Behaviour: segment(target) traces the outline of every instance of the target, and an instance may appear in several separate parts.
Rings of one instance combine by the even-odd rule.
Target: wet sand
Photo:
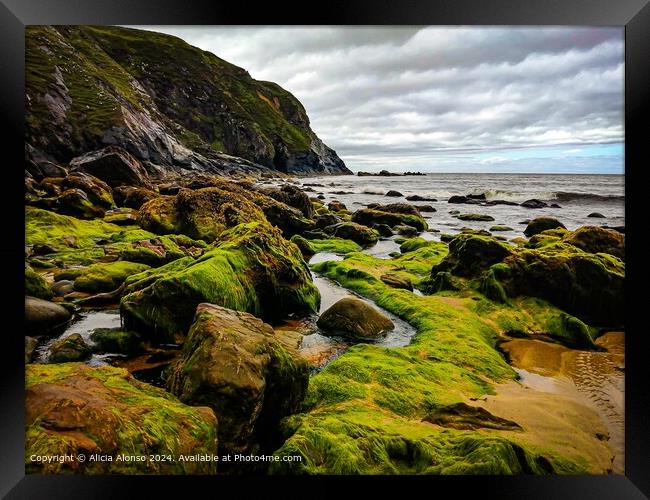
[[[615,473],[624,473],[624,332],[608,332],[597,339],[595,343],[606,350],[601,352],[570,349],[561,345],[530,339],[515,339],[503,343],[500,347],[509,356],[511,364],[520,375],[520,390],[499,388],[498,398],[508,400],[516,392],[528,391],[536,394],[535,401],[546,401],[549,418],[555,413],[566,418],[571,429],[571,407],[579,405],[596,414],[601,424],[597,427],[585,413],[583,422],[577,421],[578,427],[575,436],[567,435],[568,442],[574,444],[584,438],[585,431],[605,441],[612,450],[613,462],[610,468]],[[558,407],[554,402],[558,397],[571,400],[571,406]],[[520,405],[526,411],[527,403],[522,399]],[[524,410],[520,418],[529,418]],[[523,425],[516,417],[512,419]],[[524,398],[522,393],[517,398]]]

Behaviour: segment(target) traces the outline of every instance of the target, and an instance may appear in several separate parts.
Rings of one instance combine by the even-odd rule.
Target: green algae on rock
[[[141,206],[139,212],[139,222],[142,227],[158,234],[184,234],[193,238],[211,241],[217,240],[223,231],[242,223],[268,220],[272,224],[280,227],[288,237],[312,227],[313,223],[305,218],[300,211],[263,194],[248,190],[236,183],[214,178],[210,182],[210,186],[194,190],[190,189],[182,189],[174,196],[162,196],[152,199]]]
[[[355,345],[333,361],[311,379],[303,413],[286,419],[283,424],[287,439],[276,453],[280,455],[297,454],[304,458],[298,463],[277,462],[270,472],[283,473],[332,474],[423,473],[437,474],[476,473],[518,474],[579,473],[594,467],[580,450],[573,450],[569,456],[560,453],[550,444],[542,448],[527,441],[525,433],[515,428],[511,430],[489,431],[493,419],[479,415],[480,430],[460,430],[431,424],[425,420],[434,412],[493,392],[493,384],[515,379],[516,375],[495,348],[497,336],[516,324],[530,326],[531,318],[516,306],[499,304],[483,299],[470,289],[431,296],[415,296],[410,292],[389,287],[379,279],[382,273],[400,266],[396,262],[409,256],[419,262],[410,264],[413,280],[421,278],[431,266],[445,258],[445,251],[423,257],[422,252],[434,250],[436,246],[420,248],[394,260],[384,260],[353,253],[340,262],[330,261],[314,265],[316,271],[375,301],[379,305],[408,321],[418,330],[410,346],[392,349],[369,345]],[[498,322],[492,320],[494,310],[501,311]]]
[[[170,389],[181,401],[194,405],[198,404],[212,407],[219,419],[219,453],[240,453],[251,449],[256,442],[266,442],[281,418],[298,411],[308,385],[308,368],[305,361],[278,341],[271,326],[252,315],[205,303],[198,305],[194,321],[184,345],[181,358],[172,371],[168,384]]]
[[[236,310],[249,312],[266,320],[279,319],[292,313],[307,314],[317,311],[320,300],[319,292],[313,284],[309,270],[296,246],[283,238],[279,230],[265,223],[254,222],[240,225],[223,233],[218,244],[195,260],[189,257],[174,261],[153,271],[146,271],[127,280],[127,295],[123,297],[120,306],[121,313],[127,328],[148,333],[154,340],[161,341],[173,339],[176,334],[184,335],[191,324],[197,305],[202,302],[208,302]]]
[[[511,252],[508,245],[499,242],[493,238],[471,234],[462,234],[453,238],[449,243],[449,254],[445,259],[432,269],[432,278],[438,272],[445,271],[449,271],[453,274],[460,276],[467,277],[473,276],[477,273],[506,258]]]
[[[139,335],[135,332],[125,331],[121,329],[97,328],[91,333],[90,338],[93,344],[92,347],[93,352],[106,353],[116,353],[128,355],[132,355],[142,350],[142,343]]]
[[[457,215],[457,218],[464,221],[485,221],[489,222],[495,220],[494,217],[484,214],[477,214],[473,213],[471,214],[461,214]]]
[[[407,213],[392,211],[391,205],[384,206],[380,205],[375,208],[360,209],[352,214],[352,221],[361,224],[371,227],[375,224],[385,224],[391,227],[398,225],[408,225],[413,227],[420,231],[425,231],[428,227],[426,221],[422,218],[417,210],[413,207],[416,213]]]
[[[32,296],[41,299],[48,300],[53,297],[53,293],[47,282],[37,273],[30,267],[26,265],[25,270],[25,295]]]
[[[217,422],[213,410],[203,407],[190,407],[181,403],[169,393],[134,379],[124,369],[109,367],[92,368],[80,363],[64,363],[55,365],[31,364],[26,367],[26,437],[25,456],[27,473],[55,474],[68,473],[103,474],[212,474],[216,472],[216,463],[212,461],[140,461],[79,461],[43,463],[30,460],[31,455],[48,456],[71,454],[133,455],[144,456],[154,454],[178,456],[182,454],[217,453]]]
[[[564,235],[562,241],[570,245],[572,245],[588,253],[606,253],[625,260],[625,235],[617,231],[594,226],[584,226]]]
[[[55,276],[55,280],[74,279],[74,290],[93,293],[108,292],[112,291],[118,288],[128,277],[146,270],[150,267],[145,264],[121,261],[106,263],[97,263],[84,268],[74,269],[70,269],[58,272]]]
[[[52,345],[50,351],[48,358],[48,363],[61,363],[83,361],[91,356],[91,349],[86,343],[80,334],[76,333],[56,340]]]

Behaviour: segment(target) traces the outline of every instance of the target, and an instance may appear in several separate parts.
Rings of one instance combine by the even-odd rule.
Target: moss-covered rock
[[[449,254],[442,262],[432,268],[431,276],[433,277],[439,272],[444,271],[448,271],[455,275],[466,277],[474,276],[479,272],[488,268],[492,265],[501,261],[511,254],[510,248],[505,244],[499,242],[493,238],[471,234],[461,234],[452,239],[449,243]]]
[[[330,238],[316,239],[312,239],[308,240],[312,249],[313,249],[315,253],[323,252],[327,252],[339,254],[346,254],[361,251],[362,247],[360,245],[349,239],[338,238],[334,237],[328,237]]]
[[[68,251],[72,249],[87,249],[94,252],[100,251],[103,256],[103,252],[96,247],[98,241],[105,240],[124,241],[130,239],[130,229],[122,227],[99,220],[82,220],[74,217],[58,214],[50,211],[32,207],[25,207],[25,241],[26,245],[47,246],[50,250],[59,251]],[[154,235],[142,231],[150,237]]]
[[[142,350],[142,342],[138,333],[130,331],[125,331],[121,329],[99,328],[91,332],[90,339],[93,344],[91,347],[94,352],[105,353],[116,353],[128,355],[134,355]]]
[[[131,208],[137,210],[145,203],[159,196],[159,194],[149,189],[132,186],[119,186],[113,189],[113,194],[117,205],[121,207]]]
[[[25,270],[25,295],[27,295],[41,299],[48,300],[53,297],[53,293],[47,282],[37,273],[30,267],[26,265]]]
[[[315,218],[314,223],[314,227],[318,229],[322,229],[326,227],[342,222],[341,218],[333,214],[327,213],[319,216]]]
[[[504,262],[510,270],[499,278],[508,296],[529,296],[542,298],[571,314],[589,323],[604,326],[621,326],[624,321],[624,286],[625,264],[615,257],[605,254],[591,254],[577,250],[567,251],[562,246],[544,248],[535,250],[521,249],[509,256]]]
[[[363,246],[374,245],[378,240],[378,236],[375,231],[364,225],[351,222],[345,222],[326,227],[324,231],[338,238],[349,240]]]
[[[328,209],[331,211],[336,212],[345,211],[348,209],[347,208],[344,203],[341,202],[337,200],[334,200],[328,204]]]
[[[495,220],[494,217],[484,214],[478,214],[472,213],[470,214],[461,214],[457,215],[457,218],[464,221],[485,221],[489,222]]]
[[[401,236],[408,238],[412,238],[417,235],[419,231],[414,227],[409,225],[403,224],[399,224],[394,227],[395,231]]]
[[[80,334],[76,333],[71,335],[58,339],[51,345],[48,360],[49,363],[63,363],[81,361],[89,358],[93,352]]]
[[[197,241],[183,235],[165,235],[159,237],[143,240],[139,240],[131,243],[119,251],[119,259],[127,261],[141,263],[155,267],[165,264],[179,258],[187,256],[198,257],[202,254],[206,245],[202,240]]]
[[[408,263],[414,281],[444,257],[444,251],[434,255],[435,247],[422,247],[393,261],[373,258],[362,254],[352,254],[342,261],[323,262],[313,266],[316,271],[367,297],[411,323],[418,331],[411,345],[394,349],[365,344],[354,345],[311,378],[303,413],[284,420],[287,441],[276,453],[281,456],[300,454],[302,462],[277,462],[270,472],[319,474],[476,473],[521,474],[574,473],[600,469],[588,462],[592,450],[563,447],[559,452],[557,442],[531,446],[521,430],[494,430],[494,419],[475,411],[477,430],[457,429],[457,422],[440,422],[447,425],[434,425],[426,420],[434,413],[448,413],[449,408],[492,393],[494,383],[512,380],[517,376],[494,347],[497,335],[512,327],[514,316],[523,323],[532,321],[519,304],[511,306],[480,299],[469,289],[462,293],[421,296],[387,286],[378,278],[389,268]]]
[[[224,190],[217,187],[211,187],[195,190],[182,189],[175,197],[161,196],[146,203],[140,208],[139,222],[142,227],[155,233],[163,234],[172,233],[184,234],[193,238],[212,241],[218,238],[224,230],[235,226],[241,223],[264,220],[264,216],[261,210],[253,203],[240,194]]]
[[[55,279],[74,279],[74,289],[77,291],[93,293],[108,292],[115,290],[130,276],[137,274],[149,268],[149,266],[145,264],[123,261],[105,263],[98,263],[84,268],[70,269],[56,273]]]
[[[31,363],[34,353],[39,342],[37,338],[25,336],[25,364]]]
[[[291,237],[290,241],[296,245],[299,249],[303,257],[307,258],[314,255],[316,251],[311,244],[309,240],[306,239],[299,235],[295,235]]]
[[[511,227],[503,225],[493,225],[495,226],[491,226],[489,230],[491,232],[498,232],[513,231],[513,229]]]
[[[405,240],[400,246],[400,252],[405,253],[413,251],[436,243],[424,239],[419,237],[415,237],[417,238],[413,238]]]
[[[353,213],[351,221],[371,227],[375,224],[385,224],[391,227],[402,224],[414,227],[419,231],[425,231],[428,227],[426,221],[420,215],[416,208],[405,204],[395,204],[393,205],[380,205],[372,209],[361,209]],[[402,205],[412,208],[415,212],[398,212],[394,210],[401,209]],[[395,205],[401,206],[399,208],[394,208]],[[411,210],[407,208],[403,210]]]
[[[26,367],[26,472],[51,474],[72,473],[95,474],[196,474],[216,472],[216,463],[212,461],[168,461],[140,460],[118,461],[114,458],[121,454],[143,456],[152,454],[169,455],[178,458],[180,454],[216,453],[217,421],[213,412],[210,408],[186,406],[165,391],[133,379],[126,370],[110,367],[91,368],[78,362],[53,365],[32,364]],[[29,460],[32,455],[47,456],[76,455],[82,453],[88,456],[94,453],[113,456],[113,461],[74,461],[46,463]]]
[[[103,219],[105,222],[121,226],[132,226],[137,224],[138,220],[138,213],[136,210],[128,208],[119,208],[110,211],[105,214]]]
[[[380,236],[387,237],[393,236],[393,231],[389,225],[385,224],[372,224],[372,229],[376,230],[379,234]]]
[[[296,353],[280,343],[274,334],[272,327],[251,315],[208,304],[201,304],[197,307],[195,319],[184,345],[181,358],[169,377],[169,388],[181,401],[194,405],[205,405],[213,408],[219,419],[219,453],[237,453],[251,450],[255,443],[266,444],[272,440],[280,419],[299,410],[308,384],[308,366]]]
[[[115,207],[115,204],[110,186],[98,178],[88,174],[80,172],[72,172],[62,179],[61,186],[64,189],[79,189],[83,191],[94,205],[107,210]]]
[[[550,229],[562,228],[566,229],[562,223],[556,219],[549,217],[539,217],[530,221],[527,225],[526,229],[524,230],[524,234],[529,237]]]
[[[412,291],[413,289],[413,284],[410,278],[401,276],[393,273],[385,274],[380,276],[381,281],[394,288],[406,289]]]
[[[338,301],[321,314],[317,322],[318,326],[323,330],[348,337],[357,338],[373,338],[394,328],[394,324],[388,317],[366,302],[362,300],[352,297],[345,297]]]
[[[607,253],[625,261],[625,235],[617,231],[594,226],[584,226],[570,233],[568,233],[563,237],[563,241],[568,244],[590,253]]]
[[[320,300],[318,290],[313,284],[309,270],[296,246],[283,238],[279,230],[265,223],[258,222],[240,225],[221,235],[221,243],[195,260],[189,257],[180,259],[155,270],[136,275],[127,281],[127,294],[121,301],[120,309],[127,329],[147,332],[155,339],[161,341],[173,339],[176,334],[184,335],[191,324],[196,306],[203,301],[242,311],[246,311],[268,320],[279,319],[293,313],[304,314],[317,311]]]
[[[298,210],[265,195],[244,188],[232,182],[213,180],[213,186],[195,190],[182,189],[174,196],[161,196],[150,201],[141,206],[139,220],[142,227],[155,233],[162,234],[176,233],[208,241],[217,240],[222,232],[241,223],[256,222],[267,220],[272,224],[280,227],[288,237],[313,227],[313,223],[305,218]]]
[[[297,187],[290,184],[285,184],[278,188],[263,188],[258,191],[270,197],[291,207],[298,209],[304,217],[313,218],[315,212],[312,203],[307,194]]]

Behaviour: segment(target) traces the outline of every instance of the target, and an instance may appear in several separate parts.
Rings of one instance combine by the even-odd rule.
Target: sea
[[[430,239],[438,239],[441,233],[454,234],[465,228],[490,230],[495,225],[506,226],[512,229],[493,233],[509,240],[523,235],[527,220],[542,216],[550,216],[558,219],[570,230],[587,225],[615,227],[625,226],[625,175],[547,174],[444,173],[432,173],[420,176],[399,176],[391,177],[369,176],[328,176],[303,178],[299,179],[300,185],[314,190],[309,192],[310,196],[323,195],[325,204],[335,199],[341,202],[352,212],[372,203],[382,204],[404,202],[416,205],[432,205],[436,212],[422,212],[432,231],[420,235]],[[559,206],[534,209],[513,205],[488,205],[452,204],[447,202],[452,195],[477,195],[484,194],[487,201],[502,200],[520,203],[530,199],[536,199]],[[462,214],[484,214],[492,216],[495,220],[488,222],[462,221],[455,217],[457,210]],[[407,201],[406,197],[413,195],[436,199],[436,201]],[[403,197],[386,197],[388,190],[398,191]],[[599,218],[588,217],[593,213],[598,213],[605,217]]]

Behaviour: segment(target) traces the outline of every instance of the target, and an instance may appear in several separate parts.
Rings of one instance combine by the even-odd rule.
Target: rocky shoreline
[[[577,450],[531,440],[535,431],[475,405],[519,376],[499,351],[499,338],[510,337],[537,339],[583,351],[603,350],[595,341],[606,331],[623,329],[624,233],[595,226],[568,231],[559,220],[532,219],[516,243],[498,240],[499,231],[466,231],[432,241],[420,208],[408,203],[381,202],[350,211],[343,203],[310,197],[309,186],[287,176],[234,178],[196,174],[191,179],[157,180],[115,148],[94,155],[88,166],[75,160],[55,177],[26,177],[26,272],[27,454],[164,452],[171,455],[246,453],[299,455],[302,461],[249,466],[202,462],[141,464],[105,462],[90,465],[27,463],[29,472],[140,473],[504,473],[608,473],[607,460],[613,453],[602,436],[586,435]],[[325,276],[370,302],[344,297],[319,314],[321,295],[313,276]],[[395,324],[373,304],[407,322],[416,332],[408,346],[383,348],[375,341],[389,334]],[[72,330],[77,317],[91,317],[98,308],[120,313],[120,325]],[[379,241],[400,237],[400,251],[387,259],[368,254]],[[300,345],[314,332],[335,342],[303,350]],[[111,432],[96,428],[110,413],[116,415]],[[334,256],[310,265],[306,263],[312,255]],[[286,326],[308,320],[311,331]],[[101,168],[102,157],[110,156],[111,168]]]
[[[436,181],[420,172],[353,172],[313,131],[302,103],[277,84],[254,80],[247,71],[166,34],[107,26],[29,26],[26,33],[25,264],[26,472],[53,474],[601,474],[621,472],[622,440],[614,399],[622,399],[622,389],[591,404],[570,391],[553,395],[535,389],[532,375],[569,373],[591,397],[624,371],[624,354],[613,340],[624,332],[625,233],[621,217],[611,219],[590,208],[588,223],[576,228],[550,199],[496,200],[459,182],[434,194],[410,189]],[[502,213],[511,205],[527,214],[520,226]],[[349,197],[353,188],[330,179],[341,174],[369,198]],[[212,460],[228,455],[271,458],[236,462]],[[97,457],[93,460],[47,460],[42,457]],[[614,229],[590,224],[604,218],[618,225]],[[558,365],[558,359],[577,360],[571,370]],[[576,192],[556,199],[566,207]]]

